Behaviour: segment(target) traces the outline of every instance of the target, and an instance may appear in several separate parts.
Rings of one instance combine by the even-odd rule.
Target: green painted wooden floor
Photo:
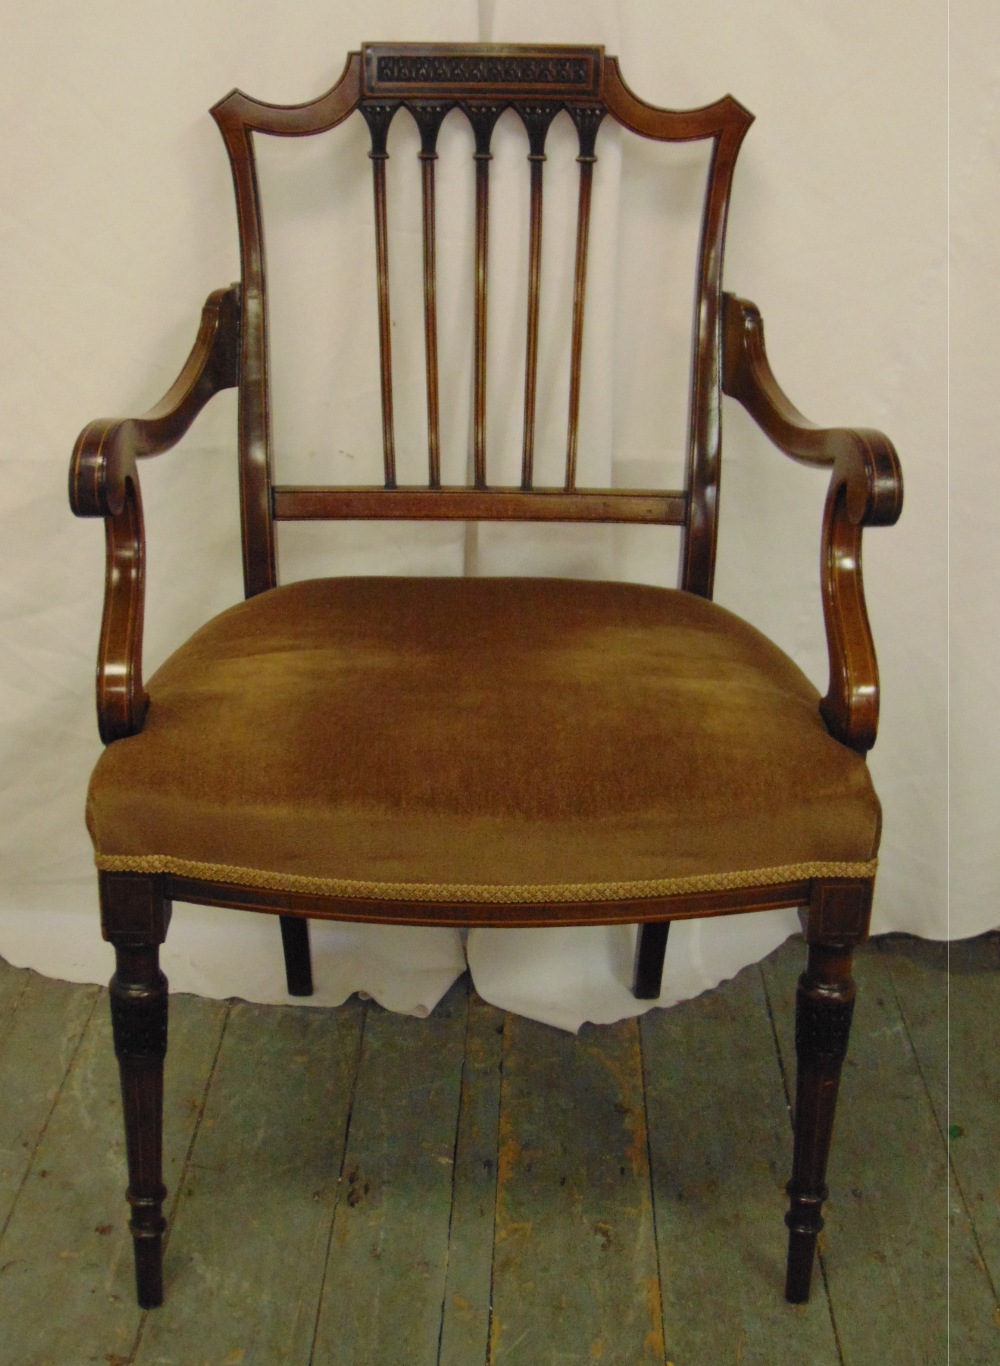
[[[323,1363],[399,1366],[727,1365],[940,1366],[1000,1362],[1000,1087],[1000,934],[952,945],[937,945],[896,936],[870,944],[858,956],[859,997],[831,1164],[828,1222],[811,1304],[789,1308],[782,1299],[784,1183],[791,1160],[787,1092],[792,1070],[792,996],[804,949],[796,940],[717,990],[674,1010],[572,1036],[492,1009],[459,982],[428,1021],[397,1017],[356,999],[334,1011],[173,998],[165,1123],[170,1224],[164,1307],[143,1315],[134,1307],[116,1077],[104,990],[47,980],[0,963],[0,1362],[17,1366],[128,1363],[229,1366]]]

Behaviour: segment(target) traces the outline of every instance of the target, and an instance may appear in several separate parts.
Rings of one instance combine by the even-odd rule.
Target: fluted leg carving
[[[102,927],[116,951],[116,970],[109,987],[112,1028],[121,1081],[128,1169],[127,1199],[131,1207],[130,1228],[133,1236],[138,1304],[144,1308],[156,1307],[163,1300],[162,1251],[165,1222],[162,1209],[166,1193],[162,1178],[163,1065],[167,1047],[168,983],[159,966],[159,947],[165,937],[171,911],[159,878],[102,874],[101,879]]]
[[[638,1000],[655,1000],[659,998],[662,988],[662,975],[670,921],[644,923],[639,926],[633,969],[632,993]]]
[[[787,1188],[791,1205],[785,1220],[790,1233],[785,1294],[790,1303],[805,1303],[808,1299],[817,1238],[823,1226],[822,1206],[828,1194],[825,1178],[841,1069],[847,1049],[856,988],[851,976],[852,946],[813,943],[809,946],[807,969],[798,982],[796,1010],[796,1050],[798,1059],[793,1174]]]
[[[129,1180],[127,1198],[131,1208],[130,1228],[133,1236],[138,1303],[145,1309],[162,1303],[162,1242],[166,1224],[161,1210],[166,1191],[162,1181],[163,1064],[166,1051],[168,1002],[167,981],[158,965],[158,946],[140,949],[117,948],[117,969],[109,988],[115,1050],[119,1065],[125,1124]]]

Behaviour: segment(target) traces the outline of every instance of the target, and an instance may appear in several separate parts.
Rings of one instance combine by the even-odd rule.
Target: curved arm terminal
[[[97,664],[97,706],[100,735],[105,744],[137,733],[143,725],[147,702],[142,680],[145,543],[136,459],[161,453],[177,443],[212,395],[238,382],[239,332],[239,288],[235,286],[212,293],[206,302],[194,346],[178,378],[161,401],[138,419],[101,419],[87,425],[76,442],[70,468],[70,503],[76,515],[104,517],[107,549],[105,595]]]
[[[808,421],[790,402],[773,375],[765,351],[763,325],[758,308],[747,301],[726,294],[723,345],[723,391],[739,400],[774,444],[799,462],[833,469],[822,523],[821,582],[830,666],[829,688],[820,710],[832,736],[863,754],[874,745],[877,731],[879,686],[876,656],[865,604],[861,565],[861,534],[864,526],[895,524],[902,510],[902,475],[896,450],[883,434],[868,429],[820,428]]]

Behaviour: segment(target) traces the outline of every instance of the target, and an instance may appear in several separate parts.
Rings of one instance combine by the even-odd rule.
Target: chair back
[[[227,146],[235,183],[242,267],[239,403],[240,482],[245,584],[248,597],[277,584],[275,522],[322,519],[423,519],[618,522],[678,526],[682,537],[680,586],[710,597],[714,570],[720,459],[721,285],[726,221],[735,158],[753,116],[729,95],[705,108],[681,112],[657,108],[638,99],[623,82],[616,60],[598,47],[421,45],[373,43],[350,55],[340,81],[323,96],[302,105],[276,107],[234,91],[212,109]],[[378,486],[285,485],[273,481],[264,231],[253,134],[298,137],[330,131],[357,111],[369,127],[373,187],[383,476]],[[697,260],[685,485],[677,490],[579,487],[577,474],[591,210],[602,126],[610,119],[644,138],[670,142],[711,141]],[[524,394],[520,481],[515,486],[491,480],[486,411],[491,142],[498,118],[512,108],[525,128],[528,175],[527,328],[523,377],[509,391]],[[435,166],[441,123],[454,108],[463,111],[474,138],[475,262],[469,301],[473,322],[473,381],[468,484],[442,483],[441,419],[449,378],[438,364],[437,228]],[[423,337],[427,424],[426,481],[416,484],[397,481],[386,161],[390,124],[404,108],[419,130],[422,193]],[[573,120],[578,140],[578,180],[569,347],[569,390],[562,480],[556,486],[541,484],[535,474],[545,145],[550,126],[562,110]]]

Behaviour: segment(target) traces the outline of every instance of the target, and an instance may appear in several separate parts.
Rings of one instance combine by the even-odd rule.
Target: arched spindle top
[[[469,119],[475,139],[475,160],[487,160],[491,158],[490,146],[494,128],[504,108],[504,104],[497,102],[484,103],[480,102],[468,102],[461,106]]]
[[[395,103],[367,101],[360,105],[360,112],[365,119],[371,132],[372,146],[369,154],[372,159],[388,159],[387,144],[389,128],[398,107]]]
[[[543,103],[518,104],[516,108],[527,133],[529,144],[529,160],[544,159],[544,148],[547,134],[552,122],[563,106],[558,102],[551,101]]]
[[[446,116],[454,106],[450,103],[438,101],[408,101],[406,105],[416,122],[421,140],[421,150],[419,155],[422,160],[431,160],[437,158],[437,140],[442,122]]]

